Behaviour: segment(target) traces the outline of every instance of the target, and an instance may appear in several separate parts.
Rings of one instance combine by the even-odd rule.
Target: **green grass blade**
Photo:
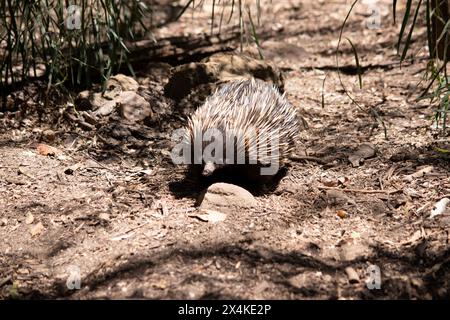
[[[248,13],[249,20],[250,22],[252,35],[257,47],[260,58],[261,59],[263,60],[264,58],[264,54],[263,56],[261,45],[260,47],[259,39],[257,34],[255,25],[252,18],[250,10],[250,9],[249,5],[247,9]]]
[[[427,37],[427,41],[430,57],[430,58],[434,56],[434,48],[432,45],[432,34],[431,19],[430,4],[430,0],[427,0],[426,3],[426,21]]]
[[[417,18],[420,8],[422,1],[423,0],[419,0],[414,16],[413,21],[411,25],[410,30],[406,39],[402,54],[400,61],[401,62],[403,62],[406,56],[411,40],[414,28],[415,28]]]
[[[409,19],[411,6],[412,4],[412,0],[407,0],[405,14],[404,14],[402,23],[398,39],[397,46],[397,54],[399,54],[400,50],[400,45],[403,38],[403,35]]]
[[[231,9],[231,10],[227,23],[230,23],[232,17],[234,12],[235,4],[235,0],[232,0]]]
[[[360,65],[359,60],[359,59],[356,47],[354,45],[350,39],[346,37],[346,39],[350,44],[352,48],[353,53],[355,58],[356,68],[357,66],[357,72],[359,84],[360,89],[362,89],[362,78],[361,74],[362,74]]]
[[[393,14],[393,21],[395,25],[396,22],[396,10],[397,0],[393,0],[393,8],[392,6]]]
[[[437,147],[433,147],[434,150],[441,153],[446,154],[450,154],[450,150]]]
[[[325,83],[327,76],[327,75],[326,73],[322,83],[321,100],[321,104],[322,110],[325,106],[325,96],[324,98],[325,92]]]
[[[194,1],[195,0],[189,0],[186,4],[181,10],[177,16],[176,15],[175,21],[179,20],[179,19],[185,12]]]
[[[214,24],[215,14],[216,0],[213,0],[212,6],[211,21],[211,36],[213,33]]]

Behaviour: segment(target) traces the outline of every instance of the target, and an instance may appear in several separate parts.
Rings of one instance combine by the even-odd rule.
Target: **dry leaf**
[[[347,217],[348,215],[348,213],[346,211],[342,210],[338,210],[337,213],[336,213],[339,218],[343,219]]]
[[[36,236],[40,234],[44,231],[44,227],[42,223],[40,222],[30,228],[30,232],[32,236]]]
[[[339,177],[338,179],[338,183],[345,186],[349,181],[349,178],[347,177]]]
[[[68,175],[73,175],[74,172],[78,170],[81,166],[81,165],[77,163],[78,164],[75,164],[64,169],[64,173]]]
[[[18,174],[21,174],[27,176],[29,178],[33,178],[31,174],[23,168],[21,167],[19,167],[18,170]]]
[[[57,148],[44,144],[38,144],[37,146],[37,150],[38,154],[45,156],[53,156],[61,154],[61,150],[60,152]]]
[[[329,180],[323,180],[322,183],[324,186],[329,187],[335,187],[339,184],[338,183],[337,181]]]

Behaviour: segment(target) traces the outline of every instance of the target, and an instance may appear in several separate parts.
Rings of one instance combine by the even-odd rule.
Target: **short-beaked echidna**
[[[234,172],[256,180],[263,176],[273,176],[283,164],[295,145],[299,129],[299,123],[295,108],[289,103],[284,94],[282,95],[274,85],[253,78],[248,80],[237,80],[226,83],[217,89],[190,117],[186,128],[184,140],[190,146],[192,164],[201,170],[202,176],[209,176],[217,170],[231,167]],[[261,171],[262,168],[275,168],[274,170]]]

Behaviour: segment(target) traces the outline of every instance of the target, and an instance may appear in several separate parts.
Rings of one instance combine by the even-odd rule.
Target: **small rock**
[[[112,100],[104,100],[104,101],[98,108],[94,113],[94,115],[103,116],[107,116],[111,114],[115,109],[117,104],[116,101]]]
[[[146,87],[140,86],[137,93],[142,97],[149,103],[151,107],[152,115],[144,120],[144,124],[151,127],[155,124],[160,123],[159,121],[169,115],[173,115],[174,106],[174,102],[170,99],[164,96],[164,90],[162,86],[158,83],[152,82],[148,82],[148,84]]]
[[[42,134],[43,138],[47,141],[51,142],[55,140],[56,136],[56,134],[53,130],[47,129],[48,130],[44,130]]]
[[[144,67],[143,67],[141,71],[147,78],[143,79],[141,83],[145,85],[149,82],[157,82],[166,83],[168,80],[170,76],[170,71],[172,67],[170,64],[161,62],[150,62]]]
[[[276,66],[269,63],[267,61],[252,57],[246,54],[226,53],[217,53],[206,58],[201,61],[207,64],[215,71],[217,78],[221,81],[226,81],[241,78],[247,79],[251,77],[257,78],[267,82],[271,82],[272,83],[282,90],[284,89],[283,77],[281,71]]]
[[[32,224],[34,221],[34,217],[32,213],[31,212],[29,213],[28,214],[26,218],[25,221],[26,224]]]
[[[206,64],[201,62],[197,63],[192,62],[192,63],[182,65],[174,68],[168,83],[164,86],[164,92],[166,96],[179,102],[181,99],[189,94],[200,85],[217,81],[217,78],[214,73],[216,73]]]
[[[0,220],[0,226],[6,226],[8,222],[9,221],[5,218],[4,218]]]
[[[112,87],[110,91],[106,91],[102,94],[102,98],[107,100],[109,101],[113,100],[118,96],[119,96],[122,91],[122,90],[119,85],[118,87],[114,88]]]
[[[6,99],[5,109],[8,111],[13,111],[16,105],[16,100],[14,94],[10,94],[12,95],[8,95]]]
[[[212,185],[205,191],[201,194],[197,201],[197,205],[203,210],[209,209],[221,211],[226,210],[236,212],[236,209],[245,208],[251,208],[256,206],[257,202],[251,193],[240,187],[235,185],[224,183],[216,183]]]
[[[152,116],[152,110],[149,102],[147,101],[141,96],[134,92],[130,91],[121,92],[115,100],[119,106],[119,110],[122,117],[130,121],[135,122],[143,121],[145,119]]]
[[[106,88],[110,91],[117,89],[115,88],[119,88],[123,91],[137,91],[139,84],[136,80],[131,77],[122,74],[118,74],[111,77],[110,78],[107,82]]]
[[[104,95],[103,93],[99,92],[93,92],[95,93],[91,93],[90,99],[91,105],[92,103],[93,110],[97,110],[99,108],[104,104],[107,102],[112,100]]]
[[[283,90],[284,84],[281,72],[274,66],[265,61],[251,57],[247,54],[237,53],[217,53],[206,58],[199,62],[181,65],[173,69],[171,76],[164,89],[165,95],[177,101],[181,100],[185,97],[193,92],[198,90],[202,85],[223,82],[240,79],[257,78],[274,84]]]
[[[205,289],[203,284],[199,283],[193,283],[195,284],[190,284],[186,286],[183,286],[182,291],[186,296],[186,299],[195,300],[201,299],[205,294]]]
[[[253,294],[255,299],[260,300],[264,300],[264,294],[265,292],[270,290],[271,284],[267,281],[264,280],[260,281],[256,281],[257,285],[250,290],[254,293]]]
[[[288,283],[295,288],[300,289],[304,287],[306,282],[306,274],[299,274],[290,278],[289,277]]]

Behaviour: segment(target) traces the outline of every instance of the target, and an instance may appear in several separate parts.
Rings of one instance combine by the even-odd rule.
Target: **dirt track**
[[[361,4],[352,15],[344,34],[357,45],[363,70],[363,89],[359,89],[351,67],[343,68],[342,80],[363,109],[351,103],[339,84],[334,55],[340,27],[349,7],[344,1],[281,1],[262,15],[262,45],[266,58],[282,69],[288,98],[299,109],[310,127],[302,133],[297,155],[322,159],[319,163],[313,159],[295,161],[275,192],[257,197],[258,206],[252,210],[230,214],[225,221],[213,224],[190,217],[200,190],[183,181],[184,168],[174,166],[168,157],[167,140],[172,132],[157,132],[142,146],[137,143],[123,152],[101,149],[92,138],[53,127],[58,135],[51,145],[62,151],[62,156],[48,157],[37,154],[36,147],[48,126],[43,120],[33,132],[25,120],[17,129],[0,132],[0,297],[91,298],[206,298],[269,299],[450,298],[449,212],[433,219],[427,218],[435,202],[450,192],[449,158],[433,150],[432,107],[414,101],[421,72],[426,68],[424,28],[416,30],[413,47],[414,59],[408,59],[400,70],[394,48],[398,26],[393,26],[389,1],[382,1],[381,28],[367,29],[367,7]],[[187,25],[195,32],[208,31],[207,14],[200,14],[193,21],[188,13],[180,22],[169,24],[161,33],[177,32]],[[377,154],[354,167],[348,159],[364,142],[375,146]],[[381,290],[369,290],[365,284],[367,267],[377,265],[381,271]],[[341,66],[352,66],[355,61],[348,42],[342,42]],[[65,284],[71,271],[80,272],[81,290],[69,290]],[[409,181],[404,177],[420,170],[423,166],[433,166],[433,172]],[[388,141],[380,124],[368,111],[371,107],[380,114],[387,128]],[[359,282],[350,283],[346,267],[351,267],[359,276]],[[325,108],[321,106],[322,83],[325,75]],[[78,165],[73,174],[67,173],[67,168]],[[436,146],[448,148],[449,142],[442,142]]]

